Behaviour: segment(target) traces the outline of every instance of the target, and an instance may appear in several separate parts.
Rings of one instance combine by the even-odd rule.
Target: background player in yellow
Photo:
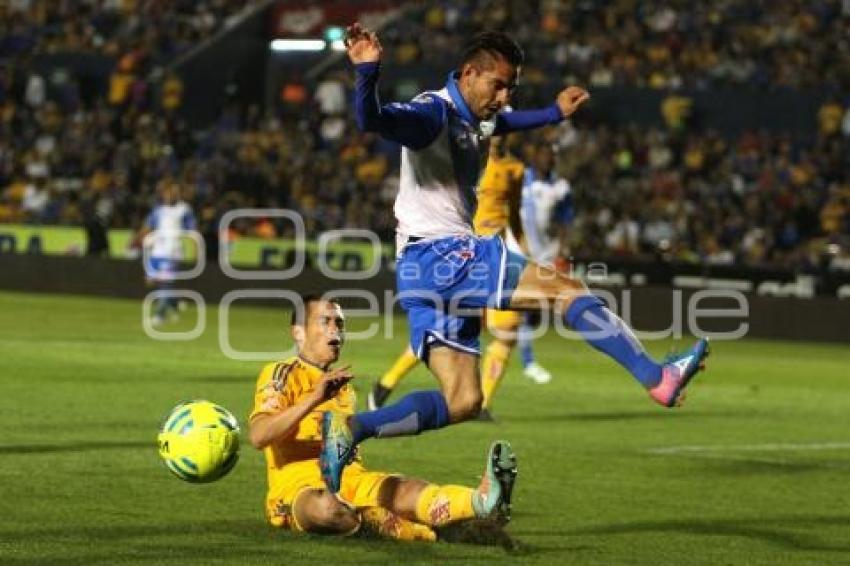
[[[291,329],[298,354],[288,359],[265,366],[257,381],[253,410],[249,420],[251,444],[265,453],[268,485],[265,514],[273,525],[299,531],[329,534],[351,534],[365,527],[376,534],[404,540],[436,540],[434,528],[465,519],[480,518],[507,521],[510,516],[510,499],[517,468],[515,458],[507,441],[496,441],[490,448],[482,482],[477,488],[449,485],[442,486],[394,474],[366,470],[359,458],[344,470],[338,497],[328,492],[322,479],[318,461],[321,442],[321,415],[325,410],[353,414],[356,402],[354,390],[348,383],[353,377],[349,366],[330,369],[339,357],[344,340],[344,318],[339,304],[308,295],[302,302],[303,308],[294,308]]]
[[[478,204],[474,218],[475,232],[480,235],[493,235],[510,229],[516,241],[522,240],[522,226],[519,212],[524,170],[524,164],[509,152],[508,140],[495,136],[491,141],[487,165],[480,181],[478,192]],[[482,384],[483,402],[479,420],[492,420],[491,407],[494,394],[505,372],[510,355],[517,342],[519,330],[525,316],[522,312],[485,309],[485,321],[493,339],[487,347],[482,364]],[[408,347],[381,378],[373,386],[367,399],[369,409],[374,410],[384,404],[396,386],[419,362],[412,350]],[[538,383],[547,383],[552,376],[534,360],[529,343],[523,358],[524,374]]]

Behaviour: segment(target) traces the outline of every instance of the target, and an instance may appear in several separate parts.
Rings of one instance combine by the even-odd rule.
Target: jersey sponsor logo
[[[441,525],[451,521],[450,499],[443,497],[436,500],[430,507],[429,512],[430,521],[432,525]]]

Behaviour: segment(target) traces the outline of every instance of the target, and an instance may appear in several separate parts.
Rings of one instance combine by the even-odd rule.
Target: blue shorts
[[[427,362],[429,346],[439,344],[476,355],[480,355],[481,308],[505,309],[508,305],[527,261],[524,257],[508,250],[501,236],[464,236],[419,241],[407,245],[397,263],[396,274],[399,303],[408,314],[411,347],[419,358]]]

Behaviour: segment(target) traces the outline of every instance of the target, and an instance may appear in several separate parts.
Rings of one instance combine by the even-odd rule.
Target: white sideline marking
[[[731,452],[768,452],[802,450],[814,451],[823,450],[850,449],[850,442],[832,442],[828,443],[773,443],[738,445],[689,445],[652,448],[647,450],[648,453],[657,454],[706,453]]]

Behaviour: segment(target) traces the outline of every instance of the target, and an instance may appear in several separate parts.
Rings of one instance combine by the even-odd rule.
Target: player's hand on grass
[[[347,365],[336,369],[331,370],[325,373],[320,381],[316,384],[314,392],[315,400],[319,403],[332,399],[344,385],[348,383],[354,376],[350,370],[351,366]]]
[[[558,95],[556,102],[560,109],[563,117],[566,118],[573,114],[579,107],[583,103],[590,98],[589,93],[583,88],[574,86],[570,86],[561,91]]]
[[[359,22],[356,22],[346,29],[346,35],[344,41],[349,58],[354,64],[374,62],[380,61],[382,51],[382,47],[375,33],[368,29],[362,26]]]

